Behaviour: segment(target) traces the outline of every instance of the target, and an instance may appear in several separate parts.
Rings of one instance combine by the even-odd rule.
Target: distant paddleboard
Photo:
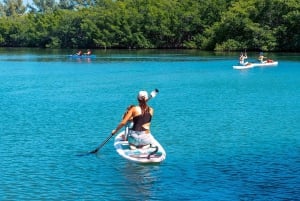
[[[278,65],[278,61],[272,61],[272,62],[256,63],[250,63],[246,65],[241,65],[233,66],[234,69],[238,69],[239,70],[252,68],[257,67],[265,67],[272,66],[276,66]]]

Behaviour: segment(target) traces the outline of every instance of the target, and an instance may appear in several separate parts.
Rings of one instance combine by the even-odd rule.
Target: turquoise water
[[[0,50],[0,130],[1,158],[0,173],[1,177],[0,200],[231,200],[297,200],[300,196],[300,78],[300,57],[293,54],[271,54],[273,59],[279,60],[279,67],[256,68],[242,71],[232,69],[232,65],[236,64],[237,55],[227,55],[198,52],[160,51],[141,52],[131,51],[96,52],[96,59],[69,59],[66,52],[56,52],[21,50]],[[161,165],[139,165],[130,163],[122,158],[114,151],[112,138],[96,155],[77,157],[78,153],[92,150],[105,140],[118,123],[125,109],[129,104],[136,103],[136,93],[142,89],[150,91],[157,87],[161,92],[149,103],[155,110],[152,126],[152,133],[160,142],[167,152],[167,159]]]

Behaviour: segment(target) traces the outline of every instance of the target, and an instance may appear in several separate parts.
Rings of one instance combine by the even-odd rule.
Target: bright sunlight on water
[[[232,68],[237,62],[238,54],[215,54],[207,52],[187,51],[94,51],[96,58],[71,58],[67,56],[70,52],[62,51],[19,49],[6,50],[0,49],[0,77],[1,133],[0,137],[1,177],[0,200],[231,200],[297,200],[300,195],[300,111],[300,57],[293,54],[271,54],[267,56],[279,61],[279,65],[275,67],[260,67],[240,71]],[[167,152],[167,159],[159,165],[140,165],[132,163],[119,156],[114,149],[112,139],[96,154],[78,157],[77,153],[93,150],[102,142],[118,124],[124,111],[129,104],[135,104],[137,91],[144,89],[150,92],[157,87],[161,91],[149,104],[155,109],[151,131]],[[256,59],[257,53],[248,53],[248,58]]]

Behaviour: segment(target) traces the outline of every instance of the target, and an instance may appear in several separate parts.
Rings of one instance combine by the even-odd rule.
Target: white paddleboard
[[[272,66],[276,66],[278,65],[278,61],[274,61],[272,62],[256,63],[251,63],[247,65],[243,65],[233,66],[234,69],[242,70],[243,69],[247,69],[255,67],[265,67]]]
[[[255,67],[264,67],[273,66],[277,66],[278,65],[278,61],[272,61],[274,62],[270,62],[258,63],[253,63],[252,65]]]
[[[255,67],[251,64],[247,65],[243,65],[233,66],[233,69],[237,69],[240,70],[245,69],[249,69]]]
[[[138,163],[159,163],[166,159],[166,152],[156,139],[153,138],[153,143],[150,148],[149,146],[148,148],[130,149],[130,147],[128,141],[125,141],[122,136],[124,136],[125,132],[126,131],[122,131],[115,137],[114,146],[118,154],[124,158],[130,161]]]

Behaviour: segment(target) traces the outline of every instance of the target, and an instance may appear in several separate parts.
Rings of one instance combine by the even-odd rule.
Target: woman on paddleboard
[[[150,132],[150,125],[154,110],[150,107],[147,104],[148,97],[149,97],[147,92],[145,91],[140,91],[138,94],[137,98],[139,103],[137,106],[131,107],[125,115],[125,116],[115,130],[112,131],[112,135],[116,134],[127,122],[132,120],[133,121],[133,125],[129,132],[128,137],[128,141],[130,145],[135,146],[132,148],[140,148],[146,145],[147,145],[151,144],[152,140],[152,136]]]

